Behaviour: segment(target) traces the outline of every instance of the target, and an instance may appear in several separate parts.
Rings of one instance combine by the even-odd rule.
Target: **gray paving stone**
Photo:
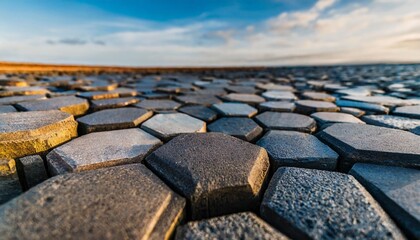
[[[140,129],[136,128],[134,129],[129,129],[92,133],[82,136],[56,148],[47,155],[48,172],[52,175],[56,175],[68,172],[79,172],[119,165],[141,162],[148,154],[161,145],[161,141]]]
[[[250,86],[229,86],[225,88],[226,91],[236,93],[254,94],[258,93],[258,90],[254,88],[256,87]]]
[[[365,113],[364,111],[356,108],[346,107],[341,107],[340,110],[341,113],[351,114],[352,115],[359,118],[360,117],[364,115]]]
[[[304,92],[302,95],[303,98],[311,100],[322,101],[333,102],[337,99],[335,97],[329,94],[321,92]]]
[[[404,239],[403,235],[388,216],[371,196],[352,176],[340,173],[318,170],[285,167],[278,170],[274,175],[265,194],[261,207],[261,216],[269,223],[294,239]]]
[[[116,89],[118,85],[117,83],[113,83],[106,81],[98,80],[92,81],[89,85],[81,86],[78,88],[84,91],[111,91]]]
[[[255,94],[251,94],[235,93],[230,93],[230,94],[223,96],[223,99],[230,102],[234,102],[250,104],[258,104],[266,101],[265,100],[265,99]]]
[[[0,114],[0,158],[11,158],[13,159],[46,151],[71,139],[72,138],[77,136],[77,123],[72,115],[56,110],[50,111],[40,111],[24,112],[6,113]]]
[[[358,118],[350,114],[333,112],[317,112],[310,115],[310,116],[315,119],[320,127],[323,128],[335,123],[356,123],[363,124],[365,123]]]
[[[420,194],[420,170],[396,167],[357,163],[353,167],[350,172],[372,195],[405,232],[407,236],[413,239],[420,239],[420,208],[419,204]]]
[[[80,97],[92,100],[104,99],[117,98],[119,97],[119,93],[118,92],[106,91],[94,91],[90,92],[86,92],[78,93],[77,96]]]
[[[315,136],[304,133],[292,131],[275,131],[270,131],[263,136],[256,144],[266,149],[270,157],[272,170],[276,171],[279,167],[286,166],[308,168],[330,170],[335,170],[337,164],[338,154],[326,145],[319,141]]]
[[[293,101],[297,99],[293,92],[287,91],[267,91],[263,93],[262,92],[262,96],[268,100],[271,101]]]
[[[267,175],[269,164],[267,152],[262,148],[231,136],[219,133],[198,133],[196,134],[187,134],[176,137],[161,147],[146,158],[146,165],[161,178],[189,201],[189,214],[193,220],[243,211],[257,210],[261,188]]]
[[[0,105],[12,105],[20,102],[29,101],[33,100],[46,99],[45,94],[41,94],[43,95],[34,95],[22,96],[4,97],[0,98]]]
[[[281,91],[294,91],[294,88],[292,86],[282,85],[271,83],[265,83],[263,84],[261,83],[256,86],[260,89],[266,90]]]
[[[75,116],[79,116],[85,114],[89,108],[88,100],[72,96],[62,96],[64,97],[59,97],[42,100],[23,102],[17,103],[16,106],[19,110],[24,111],[38,111],[55,110],[59,110],[70,114]]]
[[[204,240],[211,239],[243,239],[274,240],[286,240],[288,238],[266,223],[253,213],[247,212],[234,214],[199,221],[191,222],[183,226],[178,227],[176,234],[175,239],[179,240],[184,239],[200,239]]]
[[[388,114],[389,112],[389,108],[386,107],[381,105],[369,103],[354,101],[342,100],[338,100],[335,102],[337,106],[342,107],[349,107],[361,109],[366,111],[369,112],[377,113],[382,114]]]
[[[175,110],[181,106],[181,104],[172,100],[145,100],[138,103],[133,106],[153,111]]]
[[[265,128],[272,130],[286,130],[306,132],[313,132],[316,128],[316,124],[315,120],[307,116],[299,114],[293,113],[266,112],[256,116],[255,120],[259,123]]]
[[[127,106],[138,103],[141,99],[130,97],[126,97],[122,98],[116,98],[108,99],[96,100],[92,100],[90,106],[93,111],[97,111],[107,109],[118,108]]]
[[[341,156],[339,164],[342,170],[349,171],[352,166],[356,162],[398,166],[420,168],[420,150],[419,146],[420,136],[405,131],[363,124],[341,123],[337,123],[323,130],[317,134],[317,137],[334,149]]]
[[[212,107],[223,116],[232,117],[251,117],[257,114],[258,110],[253,107],[249,106],[248,104],[238,103],[222,103],[218,104],[214,104]]]
[[[222,101],[218,98],[213,95],[207,95],[202,94],[198,95],[190,95],[176,96],[175,99],[180,102],[186,104],[199,105],[210,106],[214,104],[221,103]]]
[[[186,106],[179,109],[180,112],[185,113],[191,116],[207,122],[209,122],[214,121],[217,117],[218,113],[209,108],[202,106]]]
[[[389,115],[366,115],[362,117],[363,122],[364,121],[368,124],[379,126],[404,130],[410,130],[420,126],[420,119],[415,119],[397,116]]]
[[[124,166],[115,167],[76,174],[68,174],[55,177],[46,181],[4,205],[0,207],[0,234],[3,239],[29,239],[33,240],[48,239],[166,239],[170,237],[182,215],[185,204],[185,200],[173,192],[155,176],[141,164],[132,164]]]
[[[393,106],[391,107],[398,106],[402,106],[407,105],[403,99],[387,96],[343,96],[342,99],[346,100],[363,102],[367,103],[376,104],[387,106]]]
[[[397,107],[392,113],[392,114],[415,119],[420,119],[420,105],[417,105],[413,106],[409,106]]]
[[[111,91],[114,93],[118,93],[119,97],[122,98],[129,97],[133,97],[137,95],[137,91],[135,89],[120,87],[121,88],[117,88]]]
[[[298,100],[300,101],[296,101],[296,111],[302,113],[306,114],[310,114],[316,112],[338,112],[340,109],[334,103],[322,101],[306,100]]]
[[[89,133],[93,132],[114,130],[128,128],[134,128],[148,119],[153,115],[154,112],[143,109],[128,107],[127,108],[107,109],[92,113],[77,119],[79,125],[79,129],[84,133]]]
[[[0,105],[0,113],[4,113],[15,112],[17,111],[13,106],[9,105]]]
[[[47,171],[46,170],[43,159],[38,155],[33,155],[31,156],[27,156],[16,160],[16,167],[21,185],[24,190],[26,190],[48,179]]]
[[[12,173],[14,174],[4,175],[6,176],[0,176],[0,206],[5,203],[14,198],[18,196],[22,193],[21,185],[20,185],[18,176],[16,172]]]
[[[231,117],[229,118],[222,118],[212,123],[208,127],[208,132],[219,132],[239,138],[246,141],[252,141],[258,137],[264,130],[256,123],[252,119],[246,118]]]
[[[273,101],[269,101],[267,102],[266,102],[259,104],[259,109],[263,111],[286,112],[293,112],[295,109],[295,104],[291,102]]]
[[[181,134],[188,133],[202,132],[206,132],[206,124],[205,122],[182,113],[168,113],[166,114],[158,114],[154,116],[141,125],[141,128],[153,135],[165,141],[170,139]]]
[[[31,95],[44,95],[50,92],[46,89],[46,88],[34,86],[26,87],[16,87],[12,86],[10,87],[5,87],[1,90],[0,88],[0,97],[20,96]]]

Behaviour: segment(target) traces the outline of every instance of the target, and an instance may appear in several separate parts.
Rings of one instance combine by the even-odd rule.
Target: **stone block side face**
[[[403,235],[393,222],[366,190],[350,175],[319,170],[292,168],[287,167],[278,169],[274,175],[265,194],[261,209],[263,219],[291,237],[298,239],[343,239],[347,238],[358,239],[404,239]]]

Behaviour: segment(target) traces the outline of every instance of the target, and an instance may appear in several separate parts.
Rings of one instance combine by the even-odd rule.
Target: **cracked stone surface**
[[[16,106],[19,110],[26,111],[40,111],[55,110],[59,110],[70,114],[75,116],[79,116],[85,114],[89,108],[89,104],[87,100],[80,98],[72,96],[65,96],[61,97],[58,97],[42,100],[23,102],[17,103]]]
[[[79,172],[118,165],[141,162],[148,154],[161,145],[161,141],[140,129],[127,129],[92,133],[82,136],[56,148],[46,156],[49,171],[51,175],[56,175],[68,172]],[[92,142],[96,142],[94,147],[89,146]]]
[[[50,179],[0,207],[0,234],[3,239],[128,239],[145,239],[168,238],[174,230],[174,225],[180,220],[186,201],[172,191],[154,175],[141,164],[132,164],[76,174],[65,174]],[[57,216],[61,216],[58,225]]]
[[[402,227],[406,234],[408,236],[413,239],[420,239],[420,208],[419,204],[420,194],[420,170],[397,167],[358,163],[353,166],[350,172],[372,195],[382,206],[393,219]]]
[[[158,114],[153,117],[142,124],[141,128],[153,135],[157,137],[166,141],[172,138],[181,134],[185,133],[206,132],[206,124],[205,122],[182,113],[169,113],[167,114]]]
[[[222,118],[212,123],[208,127],[208,132],[219,132],[239,138],[246,141],[252,141],[260,135],[264,131],[261,127],[251,119],[247,118],[240,118],[235,117],[231,118]]]
[[[310,133],[311,132],[315,131],[316,127],[316,123],[314,119],[304,115],[293,113],[266,112],[265,112],[255,117],[256,121],[260,123],[263,127],[272,130],[286,130],[306,132]]]
[[[327,171],[285,167],[277,170],[270,182],[261,206],[261,216],[266,221],[294,239],[400,239],[404,239],[403,235],[390,218],[370,195],[352,176],[340,173],[336,173]]]
[[[77,136],[77,123],[72,115],[56,110],[50,111],[42,111],[22,112],[6,113],[0,114],[0,158],[16,158],[43,152],[63,143],[68,141]]]
[[[143,109],[129,107],[127,108],[109,109],[103,110],[89,114],[77,119],[80,128],[83,133],[89,133],[93,132],[114,130],[128,128],[132,128],[137,126],[148,119],[153,115],[153,112]]]
[[[253,213],[247,212],[243,213],[233,214],[205,220],[190,222],[184,226],[178,227],[175,239],[218,239],[258,239],[263,240],[268,239],[275,240],[273,239],[283,240],[290,239],[266,223]]]
[[[189,214],[192,219],[200,219],[242,211],[256,210],[261,192],[260,191],[267,175],[269,164],[267,152],[262,148],[239,139],[219,133],[198,133],[178,136],[152,153],[146,160],[146,165],[154,172],[189,201]]]

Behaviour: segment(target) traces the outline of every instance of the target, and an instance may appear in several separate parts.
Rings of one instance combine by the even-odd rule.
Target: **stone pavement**
[[[257,70],[201,70],[151,74],[133,73],[98,74],[40,73],[24,74],[12,73],[1,76],[0,83],[0,239],[407,239],[420,239],[420,65],[379,65],[375,66],[359,66],[288,68],[269,68]]]

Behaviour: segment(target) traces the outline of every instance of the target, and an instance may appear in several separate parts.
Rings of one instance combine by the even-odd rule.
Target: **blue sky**
[[[256,0],[177,0],[136,0],[119,1],[101,0],[70,1],[54,0],[6,0],[0,2],[0,60],[32,62],[146,66],[261,65],[291,65],[381,62],[407,62],[420,61],[420,1],[416,0]]]

